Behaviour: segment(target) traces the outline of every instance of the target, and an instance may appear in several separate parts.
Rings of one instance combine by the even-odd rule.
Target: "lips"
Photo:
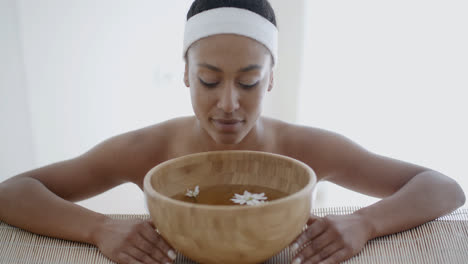
[[[242,122],[242,120],[234,119],[213,119],[214,121],[224,124],[234,124],[240,122]]]
[[[234,119],[212,118],[211,120],[215,127],[222,132],[235,132],[240,129],[240,128],[244,121],[239,119]]]

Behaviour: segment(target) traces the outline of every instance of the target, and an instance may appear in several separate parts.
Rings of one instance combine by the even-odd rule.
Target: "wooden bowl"
[[[144,191],[152,220],[160,233],[176,250],[193,260],[202,263],[259,263],[272,257],[284,249],[300,234],[310,215],[313,189],[316,183],[316,176],[313,170],[304,163],[288,157],[264,152],[244,151],[217,151],[193,154],[173,159],[157,165],[148,172],[144,180]],[[189,203],[169,198],[199,184],[200,189],[218,184],[244,184],[268,187],[287,193],[286,197],[259,205],[248,206],[244,205],[206,205]]]

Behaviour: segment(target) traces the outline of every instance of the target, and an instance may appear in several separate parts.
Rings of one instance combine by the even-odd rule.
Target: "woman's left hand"
[[[371,232],[370,225],[359,215],[354,214],[350,215],[330,215],[323,218],[311,215],[307,223],[307,229],[291,244],[290,249],[296,254],[293,260],[292,264],[298,264],[327,263],[325,264],[338,263],[348,259],[360,252],[366,243],[371,237]],[[299,252],[294,252],[299,249]]]

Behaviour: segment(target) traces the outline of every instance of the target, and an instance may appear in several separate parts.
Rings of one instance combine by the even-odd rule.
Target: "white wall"
[[[307,1],[307,17],[305,65],[305,77],[300,92],[298,122],[335,131],[345,135],[373,152],[425,166],[439,171],[457,180],[468,196],[467,158],[468,140],[468,77],[468,36],[467,32],[468,18],[468,2],[460,0],[436,1],[411,0],[381,1],[362,0],[356,1]],[[371,203],[375,200],[326,183],[320,206],[359,205]]]
[[[24,54],[24,63],[17,72],[26,71],[28,88],[23,84],[23,94],[16,96],[22,101],[24,109],[30,108],[31,117],[22,116],[12,105],[2,113],[31,127],[23,130],[31,135],[16,134],[19,128],[7,127],[6,132],[12,134],[16,142],[27,139],[34,150],[34,162],[24,163],[15,170],[1,169],[2,175],[0,179],[6,179],[16,173],[77,156],[103,140],[112,136],[178,116],[192,114],[189,92],[182,81],[184,67],[181,55],[185,15],[192,0],[160,1],[148,0],[135,2],[106,0],[99,1],[19,0],[15,11],[9,20],[19,20],[18,28],[8,35],[1,36],[13,42],[16,38],[10,34],[18,34],[22,41],[11,45]],[[105,213],[140,213],[145,211],[142,192],[134,185],[126,184],[97,197],[80,203],[88,208]],[[266,97],[265,111],[267,115],[293,122],[296,115],[295,107],[289,107],[296,104],[297,84],[290,90],[276,89]],[[273,5],[278,11],[278,22],[290,39],[300,41],[303,30],[298,30],[303,23],[300,16],[293,20],[281,17],[303,11],[302,7],[297,5],[290,6],[280,1],[274,1]],[[289,54],[285,51],[293,46],[287,41],[280,41],[280,58],[283,75],[297,78],[301,53]],[[276,74],[276,86],[282,86],[289,78]],[[4,88],[5,93],[13,93],[12,88]],[[19,77],[17,82],[26,81],[25,77]],[[8,153],[1,148],[2,157]],[[28,151],[18,150],[19,155]],[[21,160],[17,156],[9,160]],[[304,0],[294,0],[300,4]],[[20,107],[17,101],[14,106]]]
[[[31,100],[33,134],[37,136],[35,143],[39,165],[47,164],[67,157],[73,157],[82,153],[100,141],[124,131],[137,128],[178,115],[191,114],[191,109],[188,94],[182,83],[182,73],[183,67],[180,51],[184,17],[173,14],[185,10],[188,1],[178,1],[168,6],[161,6],[161,1],[138,1],[138,4],[127,1],[100,1],[18,0],[25,59]],[[52,145],[50,138],[55,139]]]
[[[267,95],[265,103],[264,114],[289,122],[293,123],[297,121],[297,115],[298,93],[301,85],[303,62],[303,50],[305,23],[305,4],[306,0],[269,0],[275,12],[279,32],[278,49],[278,64],[274,71],[274,89]]]
[[[443,7],[432,1],[339,1],[271,0],[277,13],[280,32],[279,64],[275,73],[276,85],[266,98],[264,114],[288,121],[329,129],[343,134],[375,152],[437,169],[458,180],[467,193],[468,187],[464,167],[466,160],[463,150],[468,149],[466,117],[468,110],[466,102],[467,35],[463,33],[468,22],[466,17],[467,5],[462,1],[445,1]],[[189,95],[182,82],[183,66],[180,56],[184,17],[191,0],[165,1],[143,0],[138,2],[118,1],[0,0],[0,75],[0,124],[0,181],[22,171],[73,157],[82,153],[108,137],[177,116],[192,114]],[[135,185],[124,185],[80,204],[91,209],[107,213],[140,213],[145,211],[142,192]],[[325,185],[319,195],[319,206],[367,204],[373,201],[364,196]]]
[[[30,111],[28,101],[28,92],[24,67],[22,49],[22,43],[19,34],[19,27],[17,14],[16,1],[12,0],[2,0],[0,3],[0,181],[14,174],[20,173],[26,168],[31,168],[35,163],[35,155],[33,147],[33,135],[31,129],[31,123]]]
[[[100,1],[20,0],[18,5],[22,27],[20,31],[23,38],[26,70],[28,76],[30,104],[32,111],[32,124],[37,161],[34,166],[40,166],[77,156],[108,137],[178,116],[192,114],[188,91],[182,84],[183,62],[181,56],[181,41],[184,19],[183,14],[188,7],[189,1],[179,1],[166,5],[166,1]],[[82,202],[84,206],[97,211],[111,213],[123,212],[132,213],[144,212],[143,195],[135,185],[126,184],[98,197]]]

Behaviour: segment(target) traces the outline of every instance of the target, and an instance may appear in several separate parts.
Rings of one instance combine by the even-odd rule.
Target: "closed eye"
[[[240,86],[246,89],[250,89],[253,88],[258,85],[259,82],[256,82],[256,83],[249,85],[244,84],[240,83],[239,84]]]
[[[207,87],[212,88],[216,86],[219,82],[211,83],[204,82],[201,78],[198,78],[201,84]]]

